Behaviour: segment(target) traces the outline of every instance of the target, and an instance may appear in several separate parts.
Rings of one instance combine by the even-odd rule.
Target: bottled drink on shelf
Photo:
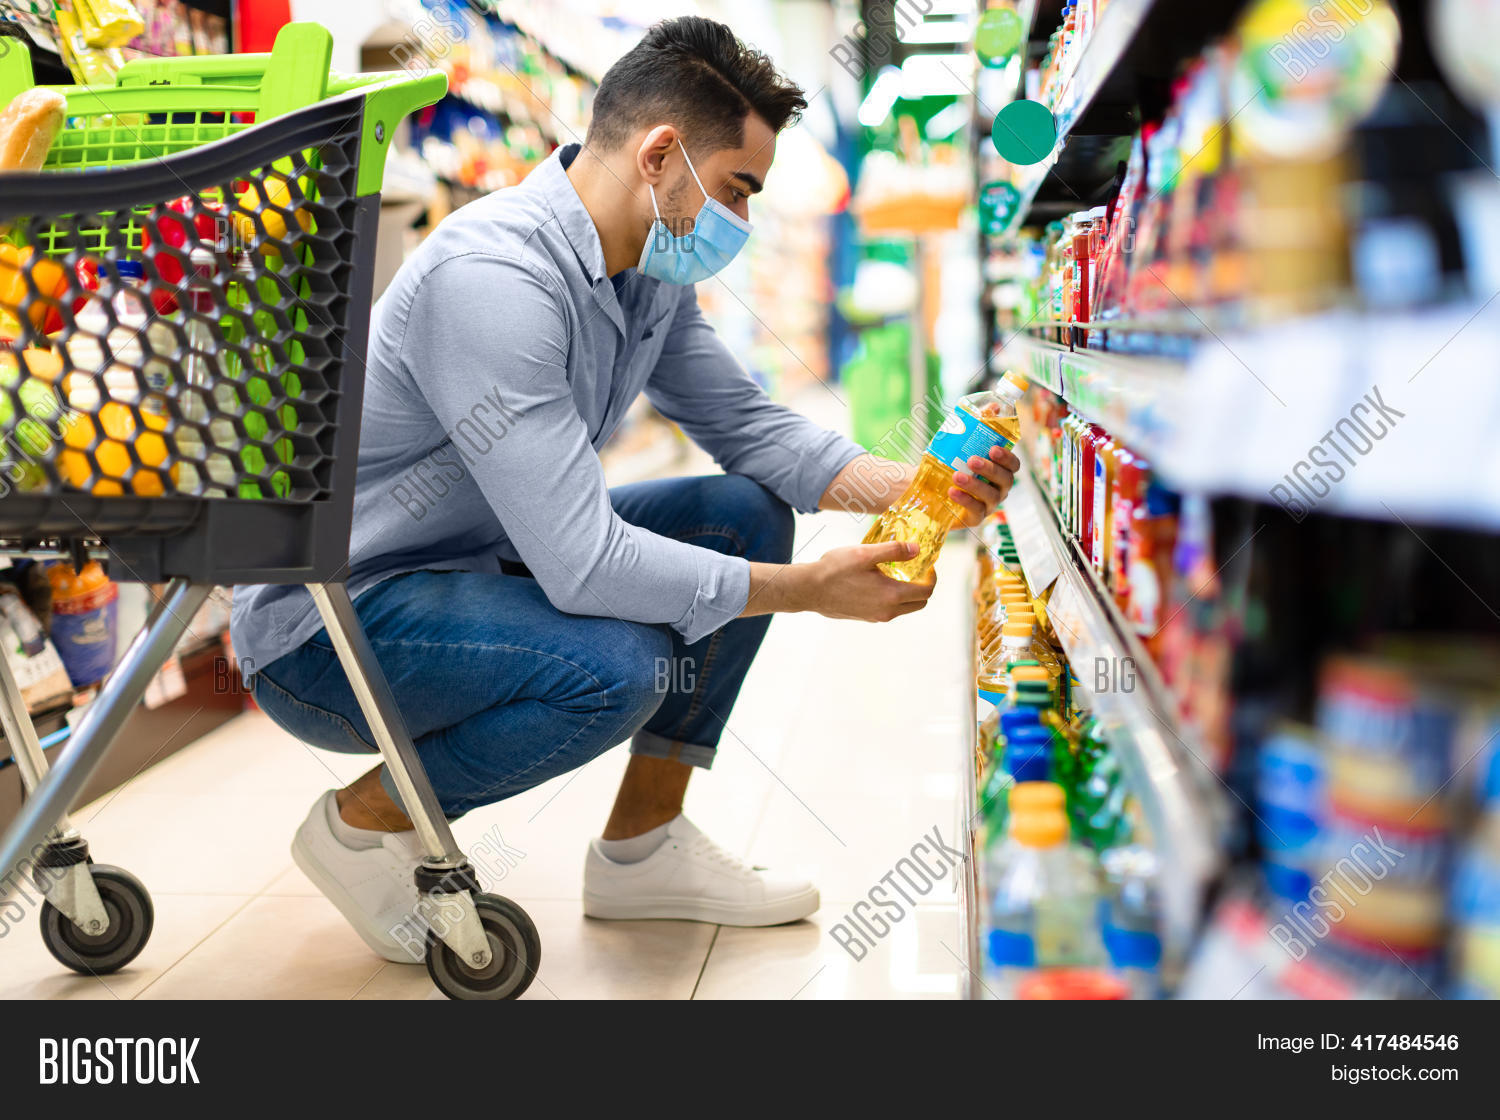
[[[1103,941],[1116,975],[1126,982],[1135,999],[1158,999],[1161,988],[1160,966],[1162,953],[1157,895],[1157,861],[1153,851],[1134,844],[1105,851],[1099,859],[1105,885],[1103,912]]]
[[[1128,568],[1132,519],[1135,506],[1143,501],[1146,478],[1146,465],[1144,459],[1122,446],[1117,451],[1115,482],[1112,493],[1111,531],[1106,560],[1106,583],[1122,612],[1128,610],[1129,589]]]
[[[1040,783],[1058,790],[1061,805],[1061,789],[1050,782],[1053,736],[1050,730],[1021,710],[1005,730],[1003,747],[994,753],[991,766],[985,775],[981,793],[982,846],[986,850],[1006,836],[1006,823],[1015,806],[1012,797],[1015,788],[1028,783]]]
[[[967,471],[970,456],[986,457],[994,446],[1012,447],[1020,440],[1017,404],[1029,386],[1025,379],[1013,373],[1005,373],[996,389],[963,397],[934,436],[919,463],[913,483],[875,522],[863,542],[867,544],[902,541],[917,543],[919,553],[910,560],[882,564],[882,569],[893,578],[913,582],[923,580],[931,570],[945,538],[963,512],[947,498],[955,470]],[[1001,562],[1010,564],[1004,552]]]
[[[1455,997],[1469,999],[1500,999],[1500,751],[1491,752],[1486,776],[1480,784],[1481,813],[1457,869],[1453,890],[1453,916],[1456,924],[1454,974]]]
[[[1101,429],[1095,444],[1093,495],[1092,534],[1087,544],[1093,568],[1107,581],[1108,551],[1112,543],[1113,521],[1113,490],[1116,479],[1118,443]]]
[[[1099,891],[1097,873],[1091,854],[1069,842],[1066,814],[1061,806],[1026,805],[1010,814],[1008,840],[987,861],[992,872],[989,878],[986,990],[999,997],[1015,997],[1027,979],[1060,968],[1102,968],[1107,959],[1098,926]]]

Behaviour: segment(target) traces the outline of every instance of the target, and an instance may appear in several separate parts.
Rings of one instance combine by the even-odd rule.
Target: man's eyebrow
[[[760,193],[763,189],[763,183],[756,176],[744,171],[738,171],[731,174],[730,178],[737,178],[742,180],[750,188],[749,193],[753,194]]]

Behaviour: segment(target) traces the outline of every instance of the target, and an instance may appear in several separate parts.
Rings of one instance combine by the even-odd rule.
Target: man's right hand
[[[935,579],[914,583],[892,579],[877,567],[882,563],[909,559],[917,554],[917,545],[907,542],[888,542],[879,544],[850,546],[833,549],[815,562],[782,566],[751,563],[751,591],[743,614],[750,615],[775,612],[812,610],[828,617],[883,622],[923,609],[934,590]]]

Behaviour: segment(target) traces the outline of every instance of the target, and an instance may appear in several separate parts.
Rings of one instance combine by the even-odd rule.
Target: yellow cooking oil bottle
[[[867,544],[901,541],[917,543],[918,552],[912,559],[881,564],[881,569],[894,578],[914,582],[924,580],[934,564],[946,536],[963,512],[946,497],[955,471],[967,471],[970,456],[987,457],[994,446],[1013,447],[1020,439],[1017,405],[1030,384],[1020,375],[1008,371],[994,390],[969,395],[958,401],[953,411],[932,438],[917,467],[915,478],[906,491],[878,519],[863,541]]]

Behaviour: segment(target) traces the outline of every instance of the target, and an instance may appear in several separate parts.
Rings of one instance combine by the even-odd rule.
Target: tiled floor
[[[687,813],[718,840],[757,863],[804,872],[820,885],[825,905],[810,921],[751,931],[682,922],[601,922],[582,918],[579,903],[584,845],[601,827],[627,756],[621,746],[581,770],[461,820],[456,832],[492,889],[520,901],[541,930],[543,965],[525,998],[953,998],[958,992],[960,938],[951,882],[937,885],[858,962],[828,932],[934,826],[951,842],[958,794],[966,550],[953,548],[943,557],[937,594],[927,610],[881,627],[795,614],[778,618],[738,703],[713,772],[693,778]],[[71,975],[48,956],[38,936],[34,909],[0,936],[0,998],[432,998],[437,995],[422,967],[386,964],[373,955],[292,864],[287,843],[318,792],[363,772],[369,760],[306,749],[257,713],[244,715],[76,814],[98,860],[130,869],[150,887],[157,911],[155,933],[140,958],[117,974],[98,979]],[[859,539],[865,523],[845,514],[801,519],[798,540],[809,558]]]

